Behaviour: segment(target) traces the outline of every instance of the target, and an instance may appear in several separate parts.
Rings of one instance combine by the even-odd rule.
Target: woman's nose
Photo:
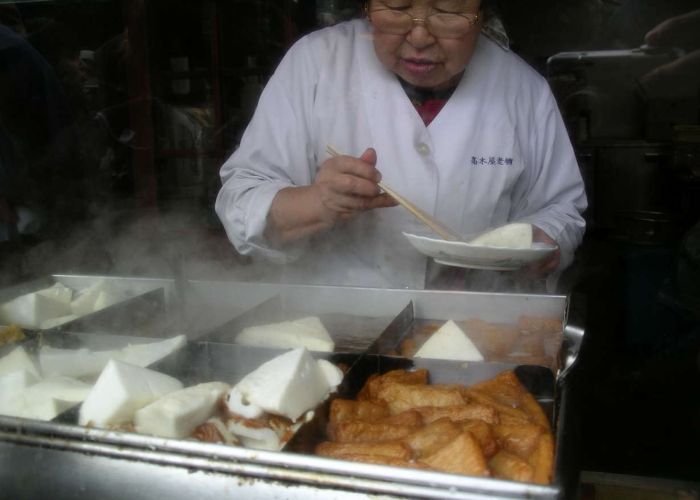
[[[406,34],[406,38],[411,45],[417,48],[423,48],[435,43],[436,38],[429,30],[426,24],[426,20],[418,18],[413,20],[413,25],[410,31]]]

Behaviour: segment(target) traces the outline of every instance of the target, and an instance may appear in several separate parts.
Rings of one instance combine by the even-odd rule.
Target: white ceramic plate
[[[418,251],[432,258],[438,263],[445,265],[467,268],[508,271],[517,270],[528,264],[541,259],[554,252],[557,248],[541,243],[535,243],[529,248],[520,249],[500,247],[473,245],[463,242],[456,242],[416,235],[404,232],[404,234],[409,241]]]

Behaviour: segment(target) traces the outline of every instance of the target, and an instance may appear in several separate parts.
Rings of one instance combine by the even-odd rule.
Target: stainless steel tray
[[[316,424],[325,418],[315,419],[297,434],[305,438],[291,441],[288,451],[275,453],[197,442],[165,439],[127,433],[75,426],[76,411],[71,410],[49,423],[0,416],[0,449],[6,448],[4,455],[14,457],[4,470],[23,469],[22,461],[30,459],[26,448],[41,447],[34,454],[47,461],[50,470],[56,470],[55,462],[67,460],[83,472],[73,478],[73,487],[94,494],[112,496],[86,472],[101,466],[110,470],[109,483],[116,484],[134,474],[141,476],[149,470],[150,479],[135,496],[145,498],[166,484],[183,469],[197,471],[195,477],[202,488],[220,493],[221,479],[227,476],[238,486],[245,485],[254,497],[278,496],[289,498],[290,490],[324,498],[330,494],[351,498],[356,495],[420,496],[426,498],[556,498],[560,492],[558,484],[543,486],[499,480],[386,467],[321,458],[308,454],[308,447],[324,437]],[[553,374],[545,369],[520,368],[502,364],[475,363],[465,366],[461,363],[424,360],[414,363],[410,360],[372,355],[353,355],[317,353],[334,361],[349,362],[353,365],[338,395],[350,398],[370,374],[398,368],[424,367],[430,370],[432,381],[438,383],[456,382],[470,384],[493,376],[505,369],[514,368],[521,379],[550,411],[554,390]],[[236,381],[264,360],[276,355],[272,350],[227,344],[195,342],[189,344],[186,350],[160,362],[155,368],[190,383],[212,380]],[[39,480],[47,485],[67,480],[48,474],[28,485],[18,481],[16,475],[5,483],[16,497],[26,496]],[[176,498],[186,498],[185,490],[171,493]],[[316,412],[320,415],[328,409],[326,404]]]
[[[345,312],[348,307],[338,308],[326,308],[314,303],[304,303],[289,295],[280,294],[243,313],[227,323],[202,336],[201,339],[222,342],[234,342],[237,335],[246,327],[268,324],[310,316],[318,317],[335,343],[335,352],[350,352],[361,353],[367,351],[370,346],[391,323],[398,311],[389,306],[383,314],[379,316],[364,315],[362,309],[356,308],[350,312]]]
[[[555,480],[554,485],[544,486],[332,460],[293,452],[275,453],[189,441],[174,440],[75,426],[69,414],[47,423],[0,416],[0,463],[0,481],[9,486],[8,493],[21,498],[31,491],[53,491],[57,488],[72,488],[105,498],[122,497],[123,491],[115,485],[126,483],[138,485],[130,496],[145,498],[166,490],[174,498],[187,498],[195,486],[204,493],[199,496],[230,494],[243,495],[247,498],[299,498],[320,497],[354,498],[376,495],[391,497],[454,498],[562,498],[574,471],[565,461],[568,442],[566,404],[568,388],[565,375],[574,363],[583,335],[583,329],[573,321],[574,312],[568,297],[477,293],[229,283],[188,283],[187,289],[205,303],[208,293],[215,294],[218,309],[242,297],[254,297],[249,308],[241,310],[241,316],[272,297],[299,297],[326,312],[381,317],[399,312],[410,302],[423,318],[464,319],[477,315],[487,321],[513,321],[521,314],[554,315],[565,320],[560,369],[557,373],[541,369],[517,368],[531,372],[530,389],[550,412],[557,437]],[[154,368],[178,377],[186,384],[220,379],[232,383],[278,352],[223,343],[191,340],[184,350],[162,361]],[[353,373],[367,373],[393,366],[427,366],[434,381],[477,382],[513,365],[482,363],[456,364],[442,361],[416,360],[367,354],[314,353],[334,361],[348,363]],[[68,463],[85,474],[64,476],[44,474],[28,483],[20,479],[26,476],[22,467],[41,462],[50,470],[63,471]],[[342,390],[350,394],[363,377],[347,378]],[[98,339],[96,334],[64,333],[78,339]]]
[[[96,276],[51,275],[0,290],[0,302],[5,302],[21,295],[37,291],[59,283],[74,290],[82,290],[101,281],[110,289],[124,298],[119,302],[94,312],[80,316],[59,326],[41,330],[47,333],[66,330],[79,331],[129,332],[139,328],[153,320],[165,311],[167,282],[162,280],[137,279]]]

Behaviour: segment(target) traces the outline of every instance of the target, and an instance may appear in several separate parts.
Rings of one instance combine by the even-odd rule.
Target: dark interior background
[[[65,0],[1,2],[2,41],[17,35],[29,43],[23,56],[33,62],[19,77],[26,85],[26,102],[0,102],[0,124],[21,160],[22,176],[10,193],[15,202],[36,206],[42,217],[0,244],[0,286],[51,273],[98,273],[159,276],[181,270],[184,262],[202,264],[188,269],[206,274],[212,262],[226,270],[244,270],[249,262],[234,251],[213,211],[220,165],[236,146],[264,83],[287,48],[307,31],[358,15],[358,2],[337,0]],[[575,262],[561,280],[560,291],[584,296],[588,306],[585,345],[573,381],[579,440],[577,458],[581,469],[687,480],[700,479],[700,375],[699,371],[700,237],[700,129],[699,116],[700,64],[691,65],[661,85],[647,84],[644,76],[700,49],[700,23],[667,47],[643,47],[645,34],[664,20],[700,8],[697,0],[544,0],[513,2],[503,0],[498,7],[513,50],[550,80],[574,144],[589,194],[588,231]],[[2,85],[9,85],[16,67],[4,44],[0,46]]]

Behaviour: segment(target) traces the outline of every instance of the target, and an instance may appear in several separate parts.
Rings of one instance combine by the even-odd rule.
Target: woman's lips
[[[408,72],[418,75],[423,75],[431,72],[437,65],[437,63],[433,61],[420,59],[401,59],[402,64]]]

